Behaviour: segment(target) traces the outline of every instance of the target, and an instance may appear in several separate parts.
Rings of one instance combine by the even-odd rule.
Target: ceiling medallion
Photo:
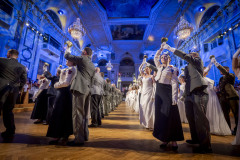
[[[77,40],[83,39],[81,38],[85,35],[85,31],[81,23],[80,24],[80,20],[78,17],[77,20],[68,28],[68,32],[71,34],[72,38],[76,39]]]
[[[181,15],[180,20],[177,26],[174,30],[174,34],[177,35],[178,38],[180,39],[184,39],[188,38],[193,30],[193,28],[192,24],[191,24],[183,18],[183,15],[182,17]]]

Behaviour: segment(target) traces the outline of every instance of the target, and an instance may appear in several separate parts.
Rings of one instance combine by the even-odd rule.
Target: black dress
[[[181,141],[184,140],[183,132],[180,118],[179,111],[177,105],[175,106],[172,105],[172,86],[166,84],[156,83],[156,87],[155,104],[155,120],[154,127],[153,136],[163,142],[177,141]]]
[[[49,123],[50,120],[52,115],[53,110],[56,97],[57,93],[56,89],[54,88],[54,84],[59,81],[59,77],[55,76],[52,76],[48,73],[50,72],[44,72],[44,76],[49,80],[51,80],[51,83],[47,91],[48,99],[48,109],[46,119],[47,122]]]
[[[31,119],[37,119],[46,120],[46,117],[48,109],[48,102],[47,89],[43,89],[41,93],[38,96],[36,100],[34,108],[32,112]]]
[[[49,126],[46,137],[61,138],[61,137],[68,138],[72,133],[73,135],[72,113],[72,95],[70,91],[70,85],[69,87],[65,87],[57,89],[57,93],[56,98],[54,105],[54,107],[51,118],[49,124]]]

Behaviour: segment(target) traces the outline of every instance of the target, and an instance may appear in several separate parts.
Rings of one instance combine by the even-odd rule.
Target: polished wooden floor
[[[153,138],[151,131],[145,129],[139,125],[138,115],[134,113],[122,103],[116,110],[103,120],[103,126],[99,128],[90,128],[90,140],[82,147],[57,146],[51,145],[47,145],[50,139],[45,137],[47,126],[33,124],[33,121],[29,119],[31,112],[15,113],[15,120],[17,129],[15,138],[13,143],[4,143],[0,138],[0,160],[35,160],[42,159],[47,160],[54,159],[59,160],[64,159],[68,160],[73,159],[95,160],[100,159],[106,160],[119,159],[135,159],[139,160],[154,159],[183,159],[181,160],[192,159],[196,160],[199,159],[203,160],[214,159],[218,160],[235,159],[240,159],[240,147],[230,145],[234,138],[233,136],[212,136],[212,142],[213,154],[198,154],[192,152],[192,146],[188,145],[183,141],[179,143],[179,148],[177,153],[170,150],[164,151],[159,148],[160,142]],[[185,139],[189,139],[189,127],[185,123],[183,126]],[[0,130],[3,131],[3,126],[1,122]]]

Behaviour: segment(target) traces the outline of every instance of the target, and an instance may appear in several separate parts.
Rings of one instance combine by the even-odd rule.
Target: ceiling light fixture
[[[73,38],[78,40],[83,39],[81,38],[85,35],[85,31],[81,23],[80,24],[80,20],[81,19],[77,18],[76,22],[75,22],[68,28],[68,32],[70,33]]]
[[[188,38],[193,30],[193,28],[192,24],[191,24],[183,18],[183,15],[182,17],[181,15],[180,20],[177,26],[174,30],[175,36],[176,34],[179,39],[184,39]]]
[[[65,13],[61,10],[58,10],[58,13],[61,15]]]
[[[205,9],[205,7],[200,7],[199,10],[201,12],[203,12]]]

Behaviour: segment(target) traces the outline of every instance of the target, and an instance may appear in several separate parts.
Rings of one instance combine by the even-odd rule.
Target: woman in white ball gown
[[[206,77],[212,65],[211,62],[204,70],[204,78],[208,83],[207,91],[209,95],[209,99],[208,101],[206,115],[209,121],[210,127],[210,132],[211,134],[220,135],[231,135],[231,131],[224,117],[224,115],[220,104],[218,98],[214,89],[214,81]]]
[[[179,79],[179,81],[181,84],[179,88],[178,101],[177,103],[179,111],[180,117],[182,123],[188,123],[188,121],[186,115],[185,109],[184,96],[185,86],[186,84],[184,79],[184,75],[181,74],[178,79]]]
[[[140,124],[144,126],[146,128],[152,130],[154,127],[154,117],[155,111],[154,113],[155,102],[154,104],[155,90],[154,84],[155,82],[153,76],[154,75],[151,75],[152,70],[148,67],[145,67],[144,69],[144,73],[142,70],[143,66],[146,62],[146,58],[144,58],[143,62],[140,67],[139,69],[142,76],[142,87],[140,103],[140,108],[139,112]]]

